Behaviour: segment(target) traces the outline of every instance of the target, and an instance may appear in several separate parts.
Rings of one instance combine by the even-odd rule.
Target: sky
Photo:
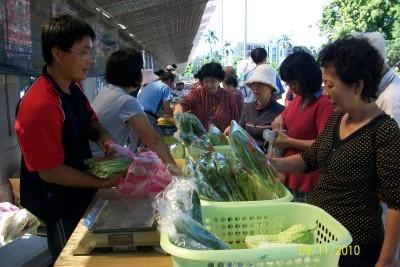
[[[327,40],[319,35],[319,30],[317,23],[322,17],[323,6],[327,5],[330,0],[247,0],[247,42],[265,42],[270,38],[279,37],[285,34],[289,36],[295,45],[313,46],[318,48]],[[216,47],[222,47],[222,40],[234,43],[239,41],[243,42],[245,38],[245,0],[216,0],[217,5],[214,14],[210,20],[207,28],[202,34],[206,34],[209,29],[213,30],[221,42]],[[209,52],[209,47],[203,39],[200,42],[194,53],[195,56]],[[223,18],[223,28],[222,25],[222,16]]]

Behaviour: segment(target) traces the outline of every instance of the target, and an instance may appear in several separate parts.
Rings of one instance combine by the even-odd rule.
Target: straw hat
[[[279,90],[276,85],[276,81],[277,73],[272,67],[267,64],[262,64],[255,67],[253,74],[245,81],[245,85],[249,86],[253,83],[257,82],[269,85],[275,92],[279,93]]]

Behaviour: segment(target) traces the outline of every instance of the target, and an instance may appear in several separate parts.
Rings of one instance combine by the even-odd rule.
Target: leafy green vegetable
[[[118,157],[120,158],[105,159],[101,159],[101,160],[93,158],[87,159],[83,162],[90,168],[88,168],[88,172],[95,176],[99,178],[106,179],[116,173],[121,172],[127,170],[132,161],[132,159],[127,157]]]
[[[277,234],[269,235],[260,235],[246,236],[245,241],[247,248],[255,248],[259,247],[268,246],[268,244],[308,244],[310,245],[315,243],[314,238],[314,232],[315,228],[309,228],[303,224],[296,224],[281,232]]]
[[[193,204],[192,211],[192,215],[193,219],[200,223],[202,223],[202,214],[201,209],[200,198],[198,192],[195,190],[193,190],[192,193],[192,206]]]
[[[185,235],[205,246],[215,250],[231,249],[229,245],[227,244],[221,239],[206,229],[201,224],[190,217],[191,216],[183,215],[178,217],[174,220],[174,224],[178,233]]]
[[[241,161],[243,161],[243,164],[252,175],[259,183],[267,188],[270,192],[270,199],[278,198],[277,192],[278,178],[278,174],[266,158],[264,154],[259,147],[254,139],[243,129],[233,120],[231,124],[230,137],[231,145],[232,145]]]
[[[173,158],[177,159],[181,159],[185,158],[185,148],[181,143],[177,143],[169,146],[169,149],[171,154]]]
[[[227,138],[214,124],[210,124],[208,133],[206,134],[213,146],[215,146],[228,145],[229,143]]]

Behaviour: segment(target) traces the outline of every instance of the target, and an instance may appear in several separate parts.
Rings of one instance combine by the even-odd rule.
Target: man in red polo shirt
[[[47,224],[47,238],[50,251],[54,260],[56,259],[88,206],[98,188],[105,188],[113,186],[117,181],[118,177],[114,177],[108,180],[101,180],[85,172],[86,167],[83,160],[91,157],[89,139],[98,142],[101,147],[110,137],[99,123],[96,115],[92,109],[78,82],[85,79],[92,63],[91,52],[95,35],[94,31],[87,23],[68,15],[64,15],[53,19],[42,27],[42,49],[45,65],[41,76],[34,82],[18,105],[15,127],[22,155],[21,170],[21,204]]]

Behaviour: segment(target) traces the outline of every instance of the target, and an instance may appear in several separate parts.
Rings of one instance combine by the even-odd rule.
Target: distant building
[[[266,47],[265,47],[268,53],[269,64],[270,63],[275,63],[280,65],[282,62],[292,50],[293,45],[289,37],[285,35],[282,35],[284,36],[271,38],[270,37],[266,43]]]
[[[260,47],[265,48],[265,43],[247,43],[246,46],[246,54],[245,58],[250,58],[251,51],[255,48]],[[238,42],[236,48],[234,48],[233,56],[240,57],[242,58],[244,53],[244,43],[242,42]]]

